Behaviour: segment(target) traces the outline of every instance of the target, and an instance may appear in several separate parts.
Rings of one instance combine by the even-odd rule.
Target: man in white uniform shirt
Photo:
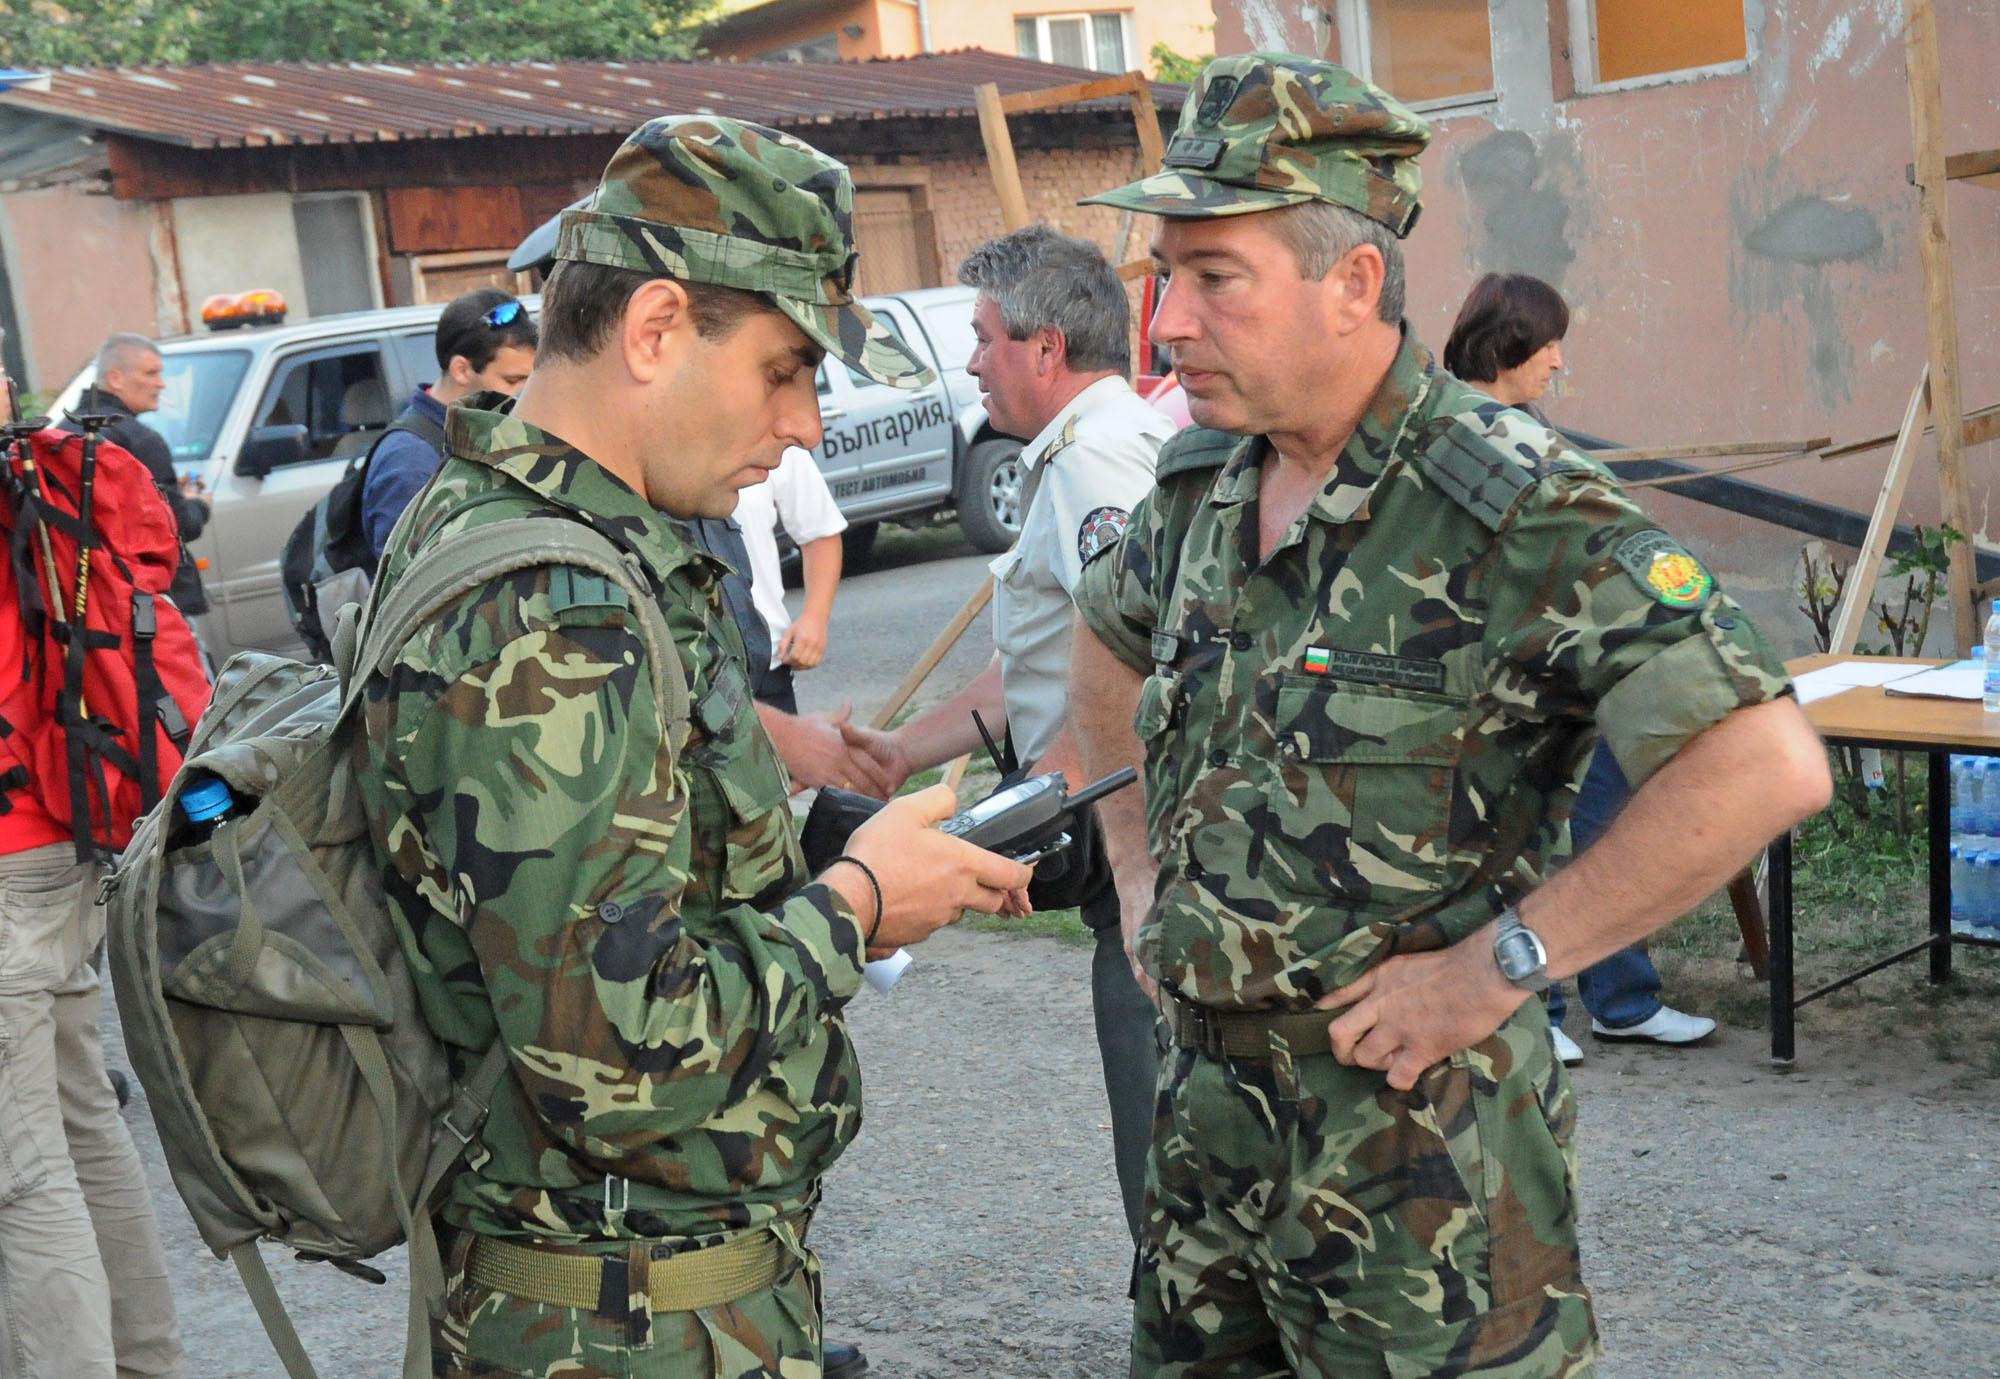
[[[838,508],[812,454],[792,446],[766,482],[741,490],[734,514],[748,552],[752,600],[769,634],[769,666],[752,666],[755,699],[793,714],[798,713],[792,671],[816,667],[825,655],[829,619],[842,569],[842,535],[848,524]],[[786,608],[776,529],[779,520],[801,553],[804,605],[796,621]]]
[[[1021,454],[1029,498],[1017,544],[994,561],[994,633],[999,660],[948,701],[890,732],[881,744],[851,735],[884,757],[898,779],[979,748],[974,710],[997,736],[1004,724],[1015,759],[1031,774],[1062,769],[1073,787],[1084,784],[1064,721],[1072,615],[1070,590],[1088,556],[1121,536],[1130,511],[1152,488],[1155,456],[1175,426],[1137,396],[1128,383],[1131,323],[1125,290],[1096,246],[1035,225],[989,242],[973,252],[960,269],[960,280],[980,289],[973,308],[977,346],[967,367],[985,392],[989,417],[1001,433],[1029,438]],[[1039,909],[1077,907],[1098,938],[1093,963],[1093,1005],[1113,1123],[1114,1155],[1128,1225],[1137,1239],[1158,1057],[1154,1009],[1137,987],[1123,950],[1118,899],[1094,838],[1071,851],[1064,874],[1051,878],[1045,862],[1030,893]]]

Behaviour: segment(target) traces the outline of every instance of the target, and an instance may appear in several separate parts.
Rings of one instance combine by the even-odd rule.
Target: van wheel
[[[843,562],[843,573],[853,573],[865,568],[870,560],[879,532],[879,524],[874,522],[851,524],[842,532]]]
[[[1020,462],[1021,442],[994,436],[970,447],[959,483],[956,502],[960,527],[971,544],[983,553],[997,554],[1010,548],[1018,536],[1023,522],[1026,472]]]

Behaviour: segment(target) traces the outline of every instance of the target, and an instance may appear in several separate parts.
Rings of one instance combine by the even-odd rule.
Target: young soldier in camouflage
[[[1781,664],[1704,568],[1638,510],[1612,478],[1541,427],[1444,374],[1402,323],[1401,237],[1416,220],[1424,123],[1385,94],[1328,63],[1257,54],[1212,62],[1187,105],[1161,174],[1093,199],[1160,216],[1153,253],[1171,279],[1150,331],[1172,354],[1197,423],[1161,451],[1157,488],[1078,582],[1072,711],[1089,775],[1144,756],[1144,804],[1101,807],[1136,957],[1178,1047],[1162,1064],[1132,1372],[1150,1376],[1570,1376],[1591,1374],[1597,1338],[1576,1252],[1571,1093],[1532,992],[1653,930],[1727,880],[1766,839],[1825,803],[1825,754],[1792,700]],[[1599,731],[1639,789],[1626,816],[1586,856],[1541,887],[1576,768]]]
[[[376,593],[395,587],[422,548],[524,514],[587,524],[616,542],[657,593],[693,703],[687,732],[669,732],[623,588],[572,567],[537,567],[495,581],[451,606],[366,685],[368,813],[427,1018],[472,1063],[497,1038],[511,1051],[511,1072],[442,1210],[449,1292],[433,1336],[439,1376],[819,1376],[818,1266],[803,1242],[819,1179],[859,1128],[861,1087],[840,1010],[858,987],[864,952],[915,942],[968,907],[1006,906],[1028,871],[930,828],[954,808],[944,789],[898,800],[853,837],[848,860],[812,880],[803,873],[782,768],[754,715],[740,641],[717,596],[721,565],[684,544],[670,518],[724,515],[793,446],[821,439],[813,377],[822,350],[890,385],[921,378],[922,365],[849,297],[851,186],[845,168],[795,140],[723,119],[663,118],[640,128],[613,158],[589,207],[567,213],[544,302],[542,353],[517,402],[480,394],[449,414],[447,459],[387,550]]]

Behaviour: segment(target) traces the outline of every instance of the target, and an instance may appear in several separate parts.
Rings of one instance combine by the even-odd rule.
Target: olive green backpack
[[[429,1316],[444,1292],[443,1270],[428,1213],[484,1117],[507,1060],[498,1044],[459,1082],[419,1011],[359,794],[354,743],[362,685],[451,601],[497,576],[557,564],[589,572],[625,590],[636,610],[657,698],[677,736],[687,720],[687,682],[644,571],[605,536],[571,519],[509,518],[430,544],[391,588],[341,614],[333,669],[250,651],[225,665],[178,776],[137,830],[108,886],[109,962],[129,1057],[146,1092],[176,1187],[207,1246],[233,1261],[292,1379],[315,1375],[257,1249],[265,1239],[377,1283],[384,1275],[362,1262],[408,1240],[412,1295],[405,1375],[429,1379]],[[196,843],[177,801],[199,772],[221,777],[239,801],[236,816]]]

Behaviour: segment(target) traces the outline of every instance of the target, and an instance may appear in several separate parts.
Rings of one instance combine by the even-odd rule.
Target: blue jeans
[[[1647,1021],[1662,1008],[1660,976],[1643,947],[1633,945],[1576,974],[1581,1001],[1590,1015],[1607,1028],[1627,1028]],[[1629,799],[1629,786],[1611,753],[1600,741],[1589,763],[1572,815],[1573,854],[1580,855],[1608,829]],[[1550,1024],[1560,1027],[1568,1006],[1564,988],[1558,983],[1547,992]]]

